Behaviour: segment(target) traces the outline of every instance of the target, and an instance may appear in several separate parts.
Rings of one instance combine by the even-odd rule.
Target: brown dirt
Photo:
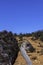
[[[40,54],[40,52],[42,48],[42,46],[41,48],[39,42],[42,43],[41,41],[37,40],[33,41],[32,39],[31,41],[31,37],[27,37],[29,38],[24,38],[26,39],[31,43],[36,50],[36,52],[31,53],[27,53],[30,57],[31,61],[32,59],[32,64],[35,65],[43,65],[43,55]],[[19,53],[17,59],[14,65],[27,65],[25,60],[23,58],[20,52]]]

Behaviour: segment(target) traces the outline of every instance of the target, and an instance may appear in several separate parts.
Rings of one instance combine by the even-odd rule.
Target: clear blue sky
[[[26,33],[27,31],[27,33],[30,32],[31,32],[39,30],[43,30],[43,0],[0,0],[0,32],[2,30],[6,30],[18,33],[23,32],[21,33]]]

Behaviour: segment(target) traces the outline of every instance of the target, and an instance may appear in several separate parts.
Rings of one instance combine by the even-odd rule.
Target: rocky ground
[[[31,37],[27,37],[29,38],[24,38],[26,39],[30,42],[35,49],[36,51],[32,53],[28,52],[26,53],[29,55],[33,65],[43,65],[43,42],[42,42],[38,40],[33,41],[35,40],[31,40]],[[19,52],[18,56],[14,65],[27,65],[26,62],[23,58],[20,52]],[[42,51],[41,52],[41,50],[42,50]]]

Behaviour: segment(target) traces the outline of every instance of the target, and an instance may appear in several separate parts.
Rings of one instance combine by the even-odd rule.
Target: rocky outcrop
[[[13,65],[13,64],[15,61],[17,57],[19,49],[18,47],[18,43],[16,39],[15,39],[13,34],[11,33],[13,32],[2,31],[4,32],[0,32],[0,65]]]

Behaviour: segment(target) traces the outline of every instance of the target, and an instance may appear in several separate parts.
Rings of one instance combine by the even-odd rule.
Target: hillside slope
[[[30,56],[31,62],[32,60],[33,65],[43,65],[43,54],[41,54],[41,49],[43,49],[43,47],[40,46],[41,44],[43,46],[43,42],[42,42],[39,40],[34,40],[34,42],[31,38],[33,37],[25,37],[25,39],[29,41],[35,49],[36,51],[32,53],[28,52],[26,53]],[[18,56],[14,65],[26,65],[26,62],[23,58],[20,52],[19,52]]]

